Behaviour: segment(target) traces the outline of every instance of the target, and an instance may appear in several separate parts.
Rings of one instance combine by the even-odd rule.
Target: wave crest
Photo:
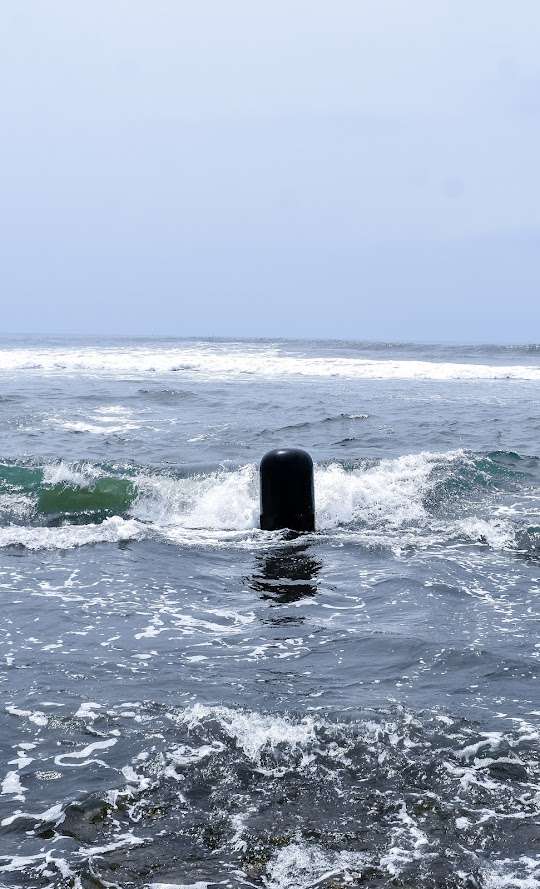
[[[405,358],[379,358],[348,356],[315,356],[307,354],[292,354],[276,346],[268,345],[250,348],[246,345],[203,344],[191,345],[181,344],[177,346],[141,345],[114,346],[98,348],[87,346],[64,348],[0,348],[0,371],[9,372],[25,371],[52,374],[123,374],[130,373],[155,375],[178,373],[213,379],[236,379],[246,375],[273,378],[281,376],[296,376],[322,378],[335,377],[350,379],[411,380],[492,380],[499,379],[540,381],[540,366],[518,364],[502,365]],[[537,353],[529,348],[531,356]]]
[[[252,546],[257,539],[263,544],[274,539],[259,530],[259,488],[257,467],[252,463],[233,470],[224,469],[184,476],[130,468],[112,469],[86,463],[68,464],[58,461],[41,467],[0,464],[0,524],[0,545],[22,545],[31,548],[70,547],[89,542],[110,541],[156,535],[177,545]],[[333,534],[365,544],[395,548],[457,538],[486,544],[497,549],[514,548],[533,556],[538,548],[538,534],[516,525],[504,511],[493,516],[494,497],[517,491],[522,484],[528,491],[538,472],[537,460],[513,454],[471,454],[457,451],[438,454],[424,452],[396,458],[345,465],[337,462],[315,467],[317,533]]]

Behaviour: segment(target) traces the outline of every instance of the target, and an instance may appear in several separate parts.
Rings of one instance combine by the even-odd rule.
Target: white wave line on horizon
[[[340,377],[354,379],[477,380],[510,379],[540,381],[540,365],[507,365],[443,362],[409,359],[338,357],[314,357],[286,355],[273,350],[213,352],[207,349],[158,349],[136,348],[127,349],[109,348],[98,349],[74,347],[60,350],[0,349],[0,372],[36,371],[57,374],[103,373],[108,374],[132,372],[157,374],[190,373],[230,378],[252,375],[271,377],[282,376]]]

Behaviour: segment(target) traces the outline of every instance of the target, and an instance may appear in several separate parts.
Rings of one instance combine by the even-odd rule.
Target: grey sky
[[[352,0],[167,2],[132,0],[7,0],[0,11],[0,293],[3,331],[103,333],[321,336],[408,339],[540,340],[540,5],[534,0],[447,0]]]

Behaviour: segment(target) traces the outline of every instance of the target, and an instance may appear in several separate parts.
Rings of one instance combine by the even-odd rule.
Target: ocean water
[[[533,889],[540,886],[540,348],[312,342],[147,340],[34,340],[19,338],[0,342],[0,887],[63,887],[253,887],[299,889],[352,886],[466,889]],[[316,533],[297,537],[258,530],[258,462],[267,449],[290,444],[307,448],[316,462]]]

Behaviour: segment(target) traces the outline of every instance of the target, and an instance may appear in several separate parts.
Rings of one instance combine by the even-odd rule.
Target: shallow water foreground
[[[540,694],[539,689],[540,507],[540,363],[535,349],[376,347],[365,344],[176,342],[34,343],[6,342],[0,350],[0,665],[0,887],[266,887],[270,889],[359,886],[535,889],[540,886]],[[317,532],[297,539],[258,531],[257,461],[266,449],[283,444],[304,445],[316,458]]]

